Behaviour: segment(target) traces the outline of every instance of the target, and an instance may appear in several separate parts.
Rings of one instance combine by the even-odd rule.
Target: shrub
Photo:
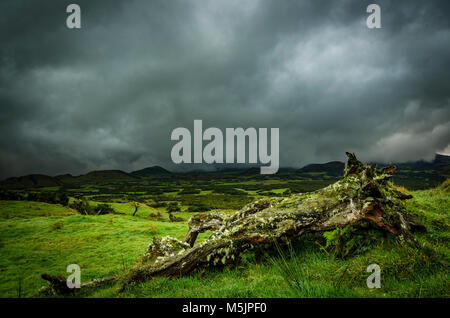
[[[69,207],[76,210],[81,214],[86,215],[102,215],[111,213],[115,213],[115,210],[108,204],[98,204],[97,206],[93,207],[90,205],[86,198],[82,198],[81,200],[75,200]]]
[[[151,207],[156,208],[165,207],[168,205],[164,202],[159,201],[157,202],[156,202],[148,204]]]
[[[95,214],[92,212],[94,212],[92,208],[89,204],[87,200],[84,198],[80,199],[82,200],[76,200],[71,204],[68,206],[73,209],[74,209],[80,213],[81,214],[86,215]]]
[[[23,194],[16,192],[5,190],[1,190],[0,193],[0,200],[24,200],[25,198],[25,196]]]
[[[200,204],[198,205],[190,205],[186,211],[187,212],[205,212],[211,210],[211,208],[206,206],[207,205]]]
[[[169,220],[172,222],[180,222],[184,221],[184,219],[179,217],[173,216],[173,214],[171,213],[169,213]]]
[[[178,206],[178,202],[170,202],[167,206],[167,212],[169,212],[169,213],[181,211],[181,209],[179,205]]]
[[[108,204],[104,204],[98,204],[94,209],[97,215],[101,215],[113,213],[116,211]]]
[[[64,206],[67,206],[69,202],[69,198],[65,193],[57,192],[30,192],[32,193],[28,193],[26,200],[31,201],[44,202],[52,204],[60,204]]]

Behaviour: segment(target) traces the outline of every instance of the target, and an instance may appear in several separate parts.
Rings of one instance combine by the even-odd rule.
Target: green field
[[[424,297],[450,297],[449,254],[450,235],[449,228],[450,192],[442,186],[435,189],[411,192],[415,197],[408,202],[408,211],[427,227],[427,232],[415,234],[421,245],[421,249],[415,249],[401,245],[392,236],[377,234],[370,245],[344,258],[335,258],[333,251],[324,248],[326,240],[321,234],[307,235],[292,244],[292,248],[282,247],[282,251],[261,249],[246,253],[238,263],[222,269],[209,268],[198,270],[188,276],[177,279],[155,278],[142,284],[129,286],[124,292],[119,294],[116,284],[77,294],[86,297]],[[240,195],[218,194],[211,200],[211,192],[178,196],[181,211],[174,213],[184,221],[170,222],[165,207],[152,207],[155,197],[140,197],[141,205],[136,216],[132,216],[134,207],[127,197],[122,200],[106,197],[116,213],[101,215],[81,215],[73,209],[56,204],[27,201],[0,201],[0,297],[32,297],[46,282],[39,277],[43,272],[54,275],[65,274],[66,266],[73,263],[80,265],[82,273],[82,283],[105,276],[119,275],[135,266],[138,259],[146,250],[153,237],[167,235],[182,239],[188,230],[186,220],[195,212],[186,212],[193,203],[207,205],[214,201],[218,206],[229,204],[237,208],[254,199],[254,194]],[[373,262],[381,266],[382,289],[370,289],[366,287],[367,266]],[[280,195],[285,187],[272,187],[273,181],[268,187],[273,190],[273,195]],[[210,233],[203,233],[197,242],[207,237]],[[160,199],[168,199],[168,194],[159,194]],[[152,215],[160,212],[160,219],[156,220]],[[244,185],[233,184],[232,187],[243,188]],[[89,202],[95,205],[102,201],[93,201]],[[286,272],[287,265],[294,270]],[[91,188],[91,194],[98,192]]]

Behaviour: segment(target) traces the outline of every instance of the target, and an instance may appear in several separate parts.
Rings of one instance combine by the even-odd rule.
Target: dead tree
[[[135,209],[132,216],[135,216],[138,210],[140,205],[139,204],[138,202],[134,202],[133,204],[135,208]]]
[[[347,159],[343,178],[335,183],[317,191],[301,194],[295,194],[285,198],[271,198],[261,199],[233,214],[217,213],[206,213],[194,216],[189,221],[189,229],[184,242],[170,237],[156,238],[149,248],[147,255],[154,262],[132,270],[123,281],[122,291],[129,283],[141,282],[156,276],[178,277],[186,274],[201,266],[225,264],[234,260],[244,251],[262,243],[272,243],[278,240],[292,240],[306,233],[327,231],[350,225],[355,227],[371,225],[381,230],[387,231],[400,239],[405,244],[418,245],[411,231],[412,227],[422,227],[406,215],[403,201],[412,197],[397,190],[389,180],[395,172],[395,167],[392,166],[378,170],[375,165],[365,165],[358,161],[354,154],[347,153]],[[207,230],[213,230],[212,235],[200,244],[194,246],[197,235]]]

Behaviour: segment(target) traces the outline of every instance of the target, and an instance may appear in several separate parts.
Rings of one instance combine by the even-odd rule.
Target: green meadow
[[[325,247],[327,241],[322,234],[310,234],[287,246],[277,248],[262,248],[245,253],[237,263],[224,268],[208,268],[197,270],[190,275],[178,279],[156,278],[141,284],[131,285],[120,294],[118,285],[112,284],[77,294],[82,297],[450,297],[449,250],[450,233],[449,228],[450,194],[448,181],[442,185],[429,190],[411,191],[413,198],[408,203],[408,212],[425,225],[428,231],[414,233],[422,248],[417,249],[401,245],[394,237],[377,231],[369,232],[373,240],[345,257],[337,257],[333,251]],[[150,198],[143,195],[136,215],[132,216],[135,206],[132,200],[137,194],[115,196],[98,196],[98,189],[90,188],[77,189],[90,195],[89,202],[93,205],[106,202],[112,206],[114,213],[99,215],[84,215],[66,206],[41,202],[4,200],[0,202],[0,297],[32,297],[46,282],[40,278],[40,274],[64,275],[68,264],[78,264],[81,268],[81,283],[107,276],[119,276],[135,266],[140,257],[146,250],[153,237],[169,235],[183,240],[188,228],[187,219],[197,211],[191,206],[232,206],[231,212],[256,198],[256,190],[250,187],[254,184],[240,185],[234,180],[232,185],[225,183],[220,185],[226,192],[214,194],[202,189],[195,194],[178,195],[185,187],[181,186],[176,191],[162,192]],[[366,286],[367,266],[374,263],[381,266],[381,289],[370,289]],[[170,220],[166,205],[154,204],[160,200],[169,200],[168,196],[177,203],[180,211],[172,213],[180,219],[174,222]],[[271,182],[267,192],[258,195],[283,195],[288,187]],[[246,189],[243,193],[231,194],[227,187]],[[208,237],[209,233],[202,233],[196,243]]]

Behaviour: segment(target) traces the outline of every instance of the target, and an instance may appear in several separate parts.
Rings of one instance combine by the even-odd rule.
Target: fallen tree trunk
[[[147,255],[150,259],[155,259],[154,263],[134,269],[123,281],[122,290],[130,283],[141,282],[156,276],[180,277],[201,266],[224,264],[233,260],[242,252],[262,243],[270,243],[280,240],[291,240],[306,233],[326,231],[350,225],[357,227],[371,225],[381,230],[388,231],[405,243],[417,246],[417,242],[411,232],[411,227],[424,228],[404,214],[404,205],[403,201],[412,197],[399,191],[388,181],[395,172],[395,166],[377,170],[376,165],[364,165],[356,159],[354,154],[347,153],[347,160],[343,178],[337,182],[314,192],[302,194],[296,194],[286,198],[273,198],[260,200],[233,214],[216,213],[202,214],[192,217],[189,221],[189,229],[184,242],[170,237],[156,238],[150,246]],[[197,235],[205,230],[214,230],[210,238],[194,247]]]
[[[36,293],[35,297],[40,296],[44,296],[53,294],[66,295],[72,294],[80,290],[84,290],[88,288],[93,288],[98,287],[108,282],[112,282],[117,279],[113,277],[105,277],[100,279],[96,279],[87,283],[81,284],[79,288],[69,288],[67,285],[67,281],[66,277],[62,275],[56,276],[49,275],[45,273],[41,275],[41,278],[49,282],[49,285],[43,287]]]

